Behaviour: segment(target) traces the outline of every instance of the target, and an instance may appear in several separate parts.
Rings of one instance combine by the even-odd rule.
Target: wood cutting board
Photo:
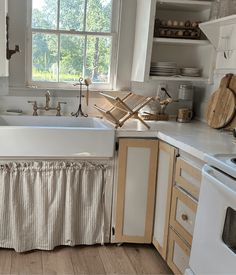
[[[229,85],[232,77],[232,74],[228,75],[226,75],[221,81],[219,89],[212,94],[208,103],[207,114],[207,122],[210,127],[217,129],[223,128],[231,122],[235,115],[235,110],[236,102],[235,95],[233,91],[229,89]]]
[[[229,89],[234,92],[235,96],[236,94],[236,75],[232,75],[229,85]]]
[[[229,89],[234,92],[234,93],[236,97],[236,75],[232,75],[232,77],[229,84]],[[236,114],[233,119],[226,127],[226,129],[232,130],[232,129],[236,128]]]

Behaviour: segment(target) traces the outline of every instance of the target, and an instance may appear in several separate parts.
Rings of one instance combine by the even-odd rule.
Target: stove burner
[[[232,163],[236,165],[236,158],[232,158],[231,161]]]

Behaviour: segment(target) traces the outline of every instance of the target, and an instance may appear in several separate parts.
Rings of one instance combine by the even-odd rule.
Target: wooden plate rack
[[[140,109],[147,105],[149,102],[153,100],[153,97],[146,97],[139,95],[137,95],[131,92],[122,98],[115,96],[115,97],[105,93],[101,92],[100,94],[106,98],[112,106],[110,109],[106,110],[100,107],[95,104],[94,107],[108,120],[115,125],[116,128],[121,127],[124,125],[125,121],[126,121],[131,118],[136,118],[149,129],[150,127],[142,118],[138,113]]]

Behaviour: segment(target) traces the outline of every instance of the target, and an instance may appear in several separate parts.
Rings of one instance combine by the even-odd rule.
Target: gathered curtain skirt
[[[48,161],[42,161],[38,162],[24,162],[22,163],[12,162],[0,165],[0,247],[7,248],[14,248],[18,253],[35,249],[50,250],[59,245],[68,245],[72,246],[80,244],[85,244],[87,245],[104,242],[105,228],[105,188],[107,173],[109,173],[109,165],[84,161],[76,162]]]

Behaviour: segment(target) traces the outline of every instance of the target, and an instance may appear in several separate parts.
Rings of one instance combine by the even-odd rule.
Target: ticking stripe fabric
[[[89,162],[85,161],[77,162],[49,161],[42,161],[38,162],[25,162],[23,163],[11,162],[0,165],[0,247],[7,248],[14,248],[18,253],[35,249],[50,250],[59,245],[68,245],[72,246],[80,244],[87,244],[104,243],[105,225],[105,188],[107,173],[109,173],[109,165]]]

